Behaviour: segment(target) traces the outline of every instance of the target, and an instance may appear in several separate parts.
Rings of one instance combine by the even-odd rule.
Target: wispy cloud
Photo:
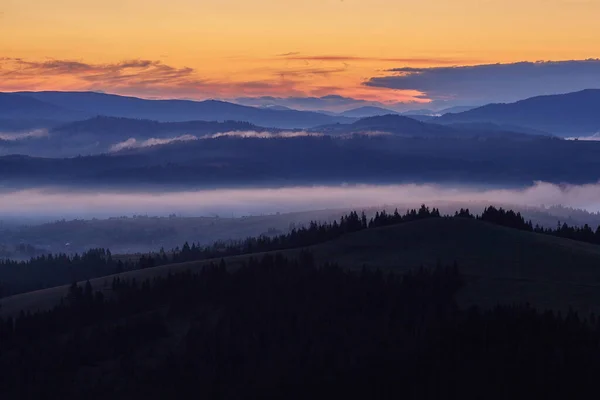
[[[334,68],[322,68],[310,67],[312,68],[307,68],[287,69],[276,72],[276,74],[282,77],[288,77],[295,76],[293,77],[301,76],[320,75],[324,76],[328,76],[334,74],[348,71],[346,67]]]
[[[12,75],[11,80],[16,77],[55,76],[65,75],[79,77],[90,82],[121,82],[127,80],[134,80],[139,83],[152,82],[161,82],[168,83],[179,82],[183,79],[187,80],[194,75],[194,69],[186,67],[177,68],[164,64],[160,61],[144,60],[128,60],[117,63],[93,64],[71,60],[58,60],[36,61],[25,60],[21,58],[0,58],[1,75]]]
[[[242,81],[226,81],[204,78],[193,68],[172,66],[156,60],[126,60],[115,63],[94,64],[76,60],[51,60],[39,61],[5,57],[0,59],[0,91],[54,89],[61,90],[75,88],[79,90],[98,90],[151,97],[189,97],[198,98],[221,97],[244,94],[252,95],[270,93],[302,93],[296,89],[297,82],[293,79],[282,79],[275,73],[272,78]],[[315,69],[312,73],[332,73],[332,71],[319,71]]]
[[[143,140],[139,140],[135,138],[130,138],[124,141],[115,144],[110,147],[110,152],[117,152],[125,150],[145,148],[155,146],[160,146],[180,142],[186,142],[200,140],[213,139],[225,137],[250,138],[266,139],[277,138],[289,138],[309,136],[323,136],[322,134],[302,131],[287,131],[275,133],[270,132],[248,131],[231,131],[201,136],[197,136],[189,134],[182,135],[170,138],[151,138]]]
[[[390,69],[387,76],[369,78],[364,84],[372,87],[419,91],[429,98],[443,101],[447,100],[460,101],[464,103],[480,103],[513,101],[537,95],[571,92],[591,88],[600,88],[600,59],[583,60],[524,62],[508,64],[493,64],[468,66],[423,68],[405,67]]]
[[[253,138],[269,139],[274,138],[289,138],[311,136],[324,136],[319,133],[313,133],[302,131],[294,131],[273,133],[269,132],[245,131],[234,131],[230,132],[218,133],[201,137],[204,139],[213,139],[223,137]]]
[[[48,129],[36,129],[31,131],[23,132],[0,132],[0,140],[9,141],[16,141],[35,138],[42,138],[48,136]]]
[[[571,137],[565,139],[569,140],[573,140],[592,141],[600,141],[600,132],[598,132],[593,135],[587,136]]]
[[[370,61],[395,63],[416,64],[439,65],[458,65],[473,62],[473,60],[458,59],[452,58],[442,58],[432,57],[414,58],[392,57],[370,57],[346,55],[305,55],[298,53],[289,53],[285,54],[277,55],[283,57],[289,60],[321,61],[342,62],[353,62],[351,61],[364,62]]]
[[[295,56],[300,54],[300,52],[290,52],[286,53],[278,54],[275,56],[280,57],[288,57]]]
[[[187,135],[183,135],[171,138],[152,138],[144,140],[138,140],[134,138],[130,138],[125,141],[117,143],[111,146],[110,151],[112,152],[116,152],[128,149],[142,148],[160,145],[164,145],[169,144],[175,142],[181,142],[197,140],[197,136],[185,134]]]

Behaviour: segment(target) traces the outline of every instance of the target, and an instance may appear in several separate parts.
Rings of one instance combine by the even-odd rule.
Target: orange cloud
[[[276,56],[291,60],[319,61],[330,62],[349,62],[353,61],[364,62],[387,62],[394,63],[415,64],[438,65],[462,65],[475,62],[473,60],[461,59],[437,58],[432,57],[430,58],[405,58],[371,57],[336,55],[303,55],[297,52],[289,52],[291,53],[280,54]]]
[[[312,65],[306,62],[286,61],[285,65],[271,63],[262,68],[246,69],[230,77],[216,76],[202,76],[196,69],[188,67],[176,67],[157,60],[138,59],[109,63],[91,63],[78,60],[66,60],[54,59],[39,61],[20,58],[0,58],[0,90],[5,91],[36,90],[90,90],[153,98],[171,98],[175,97],[196,99],[215,98],[233,98],[243,96],[320,96],[332,94],[342,94],[358,98],[393,102],[404,101],[423,101],[414,97],[413,92],[361,86],[363,72],[371,69],[357,69],[347,64],[336,61],[328,65]],[[296,57],[292,55],[283,57]]]

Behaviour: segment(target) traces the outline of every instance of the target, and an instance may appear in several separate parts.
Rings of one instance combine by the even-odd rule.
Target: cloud
[[[263,59],[243,59],[254,63],[259,62],[260,66],[250,67],[248,63],[239,62],[239,73],[233,74],[211,72],[207,77],[192,67],[168,65],[165,60],[133,59],[107,63],[93,63],[82,60],[64,59],[44,59],[40,60],[11,57],[0,57],[0,91],[78,90],[103,92],[157,99],[163,98],[202,99],[230,99],[238,97],[275,96],[322,96],[328,94],[347,94],[367,100],[395,103],[404,102],[418,102],[420,93],[412,91],[401,92],[396,90],[368,87],[361,84],[363,77],[372,75],[374,66],[367,63],[350,63],[349,61],[368,61],[369,57],[337,56],[305,56],[291,52]],[[424,62],[445,63],[450,61],[423,59],[380,59],[403,63]]]
[[[214,139],[224,137],[253,138],[267,139],[276,138],[288,138],[308,136],[323,136],[322,134],[302,131],[289,131],[274,133],[269,132],[247,131],[232,131],[206,135],[199,137],[194,135],[186,134],[171,138],[151,138],[144,140],[139,140],[135,138],[130,138],[124,141],[115,144],[110,147],[110,152],[118,152],[123,150],[144,148],[154,146],[166,145],[177,142],[184,142],[205,139]]]
[[[47,188],[28,189],[1,193],[5,205],[0,210],[0,214],[13,216],[20,215],[68,215],[80,217],[93,215],[160,214],[183,212],[204,215],[213,214],[241,215],[323,209],[356,208],[397,204],[437,204],[447,202],[525,206],[559,205],[584,209],[595,212],[600,210],[600,184],[576,185],[558,185],[537,181],[534,185],[520,189],[487,189],[464,186],[460,187],[422,184],[323,186],[270,188],[238,188],[172,192],[160,190],[156,192],[94,191],[83,191]]]
[[[0,132],[0,140],[11,141],[18,141],[33,138],[40,138],[48,136],[48,129],[36,129],[31,131],[23,132]]]
[[[592,141],[600,141],[600,132],[598,132],[594,134],[589,136],[571,137],[566,138],[566,140],[573,140]]]
[[[242,81],[228,81],[202,78],[195,69],[188,67],[175,67],[156,60],[126,60],[114,63],[89,63],[76,60],[54,60],[38,61],[5,57],[0,59],[0,90],[10,91],[27,90],[67,90],[72,89],[102,91],[147,97],[177,97],[200,98],[228,97],[242,94],[255,95],[262,95],[266,93],[301,93],[295,88],[298,82],[293,79],[282,79],[277,72],[271,78]],[[319,70],[315,68],[309,73],[316,74],[331,74],[333,70]],[[302,71],[290,71],[289,76],[300,75]]]
[[[415,64],[452,65],[463,64],[473,60],[458,59],[438,58],[434,57],[412,58],[376,57],[351,56],[347,55],[303,55],[299,53],[278,54],[278,57],[283,57],[289,60],[314,61],[333,62],[349,62],[353,61],[358,62],[366,62],[370,61]]]
[[[287,69],[276,72],[276,74],[282,77],[297,76],[317,75],[328,76],[332,74],[346,72],[348,68],[344,67],[342,68],[307,68],[291,69]]]
[[[444,103],[479,104],[493,102],[510,102],[538,95],[572,92],[590,88],[600,88],[600,59],[590,59],[588,60],[523,62],[509,64],[496,64],[465,66],[421,68],[407,67],[391,69],[388,76],[370,78],[364,84],[371,87],[418,91],[428,98]]]
[[[303,131],[294,131],[274,133],[268,132],[246,131],[233,131],[231,132],[218,133],[210,135],[204,136],[203,135],[202,139],[212,139],[222,137],[254,138],[261,138],[265,139],[278,138],[289,138],[311,136],[324,136],[319,133],[311,133]]]
[[[183,79],[189,79],[195,73],[191,67],[177,68],[164,64],[160,61],[144,60],[128,60],[117,63],[93,64],[70,60],[31,61],[18,58],[0,58],[2,75],[12,75],[11,79],[16,77],[55,76],[65,75],[78,77],[91,82],[121,82],[125,80],[133,80],[139,83],[160,81],[166,83],[179,82]]]
[[[169,144],[175,142],[180,142],[197,140],[198,138],[193,135],[185,134],[187,135],[183,135],[171,138],[152,138],[141,141],[134,138],[130,138],[125,141],[117,143],[111,146],[110,149],[111,152],[116,152],[128,149],[142,148],[160,145],[164,145]]]

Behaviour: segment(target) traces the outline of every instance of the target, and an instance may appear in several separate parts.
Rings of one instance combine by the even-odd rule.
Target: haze
[[[129,215],[166,215],[172,213],[179,213],[187,215],[219,215],[223,217],[267,214],[337,208],[356,208],[397,204],[413,204],[443,202],[510,204],[525,206],[548,206],[557,205],[585,209],[591,212],[600,211],[600,184],[580,185],[560,185],[539,182],[524,189],[487,188],[411,184],[407,185],[371,185],[233,189],[168,192],[124,192],[68,190],[57,188],[38,188],[2,193],[1,216],[20,217],[73,218],[84,218]]]

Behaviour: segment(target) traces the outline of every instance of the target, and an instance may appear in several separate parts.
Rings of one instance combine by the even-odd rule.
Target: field
[[[600,246],[506,228],[474,220],[450,218],[425,220],[348,234],[330,242],[310,247],[318,262],[336,262],[347,268],[360,269],[363,265],[388,271],[402,272],[422,266],[427,267],[457,263],[466,280],[466,287],[460,292],[459,301],[465,306],[476,304],[483,306],[492,306],[498,303],[529,303],[539,308],[564,310],[570,307],[582,312],[600,312]],[[68,290],[63,286],[14,296],[1,300],[1,313],[13,315],[23,310],[46,309],[58,303]],[[200,269],[210,261],[202,261],[168,265],[155,268],[128,272],[120,275],[140,280],[179,271]],[[94,289],[109,291],[113,276],[93,279]],[[244,262],[249,255],[226,258],[228,266],[234,268]],[[300,249],[283,251],[289,256],[297,255]]]

